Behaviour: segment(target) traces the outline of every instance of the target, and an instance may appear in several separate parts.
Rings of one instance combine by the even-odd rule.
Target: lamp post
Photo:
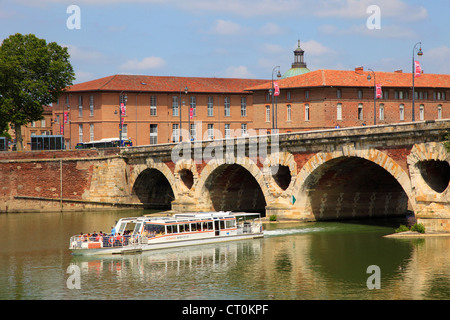
[[[376,93],[376,79],[375,72],[371,69],[367,69],[371,72],[372,72],[374,79],[374,125],[376,125]],[[370,72],[367,77],[368,82],[369,80],[370,82],[371,78]]]
[[[271,96],[272,108],[272,130],[273,132],[276,128],[276,120],[274,106],[274,80],[273,76],[276,69],[278,69],[277,77],[280,78],[281,76],[280,70],[280,66],[277,66],[273,68],[272,73],[272,79],[271,88],[269,92]]]
[[[123,92],[124,91],[122,91],[119,96],[119,147],[122,147],[122,137],[123,123],[122,112],[122,108],[126,108],[127,98],[126,92],[124,95]],[[116,110],[115,113],[116,115]]]
[[[181,104],[181,99],[182,89],[180,89],[179,99],[180,97],[179,106],[179,138],[179,142],[182,142],[182,137],[181,130],[182,124],[181,109],[182,111]],[[186,86],[184,90],[185,94],[189,93],[188,92],[188,87]],[[189,141],[190,139],[190,130],[189,132]],[[190,118],[189,120],[189,127],[190,125]]]
[[[417,54],[420,58],[423,54],[421,46],[421,42],[419,42],[414,45],[412,53],[412,120],[414,123],[415,119],[415,74],[415,65],[414,54],[418,45],[420,45],[419,49],[417,53]]]

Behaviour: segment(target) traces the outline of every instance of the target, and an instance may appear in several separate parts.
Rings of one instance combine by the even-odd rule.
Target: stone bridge
[[[188,211],[224,210],[261,212],[267,216],[275,214],[280,219],[292,219],[309,221],[397,216],[413,213],[419,222],[424,223],[428,231],[450,231],[450,205],[449,201],[450,155],[442,143],[450,128],[450,120],[432,121],[328,130],[188,143],[124,148],[114,153],[99,150],[94,156],[76,157],[72,159],[59,159],[59,169],[56,173],[52,196],[40,197],[19,191],[3,193],[10,211],[14,211],[14,201],[25,201],[54,202],[53,207],[84,209],[104,207],[130,206]],[[69,163],[76,163],[71,170],[72,182],[63,177]],[[41,167],[53,161],[56,171],[58,167],[58,157],[42,160]],[[81,179],[83,185],[73,192],[70,182],[80,184],[77,179]],[[50,182],[47,178],[47,184],[40,187],[41,192],[47,190]],[[19,160],[1,160],[0,165],[10,163]],[[12,166],[3,175],[9,174],[17,166]]]

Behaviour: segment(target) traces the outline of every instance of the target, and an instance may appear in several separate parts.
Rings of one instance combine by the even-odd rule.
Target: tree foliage
[[[0,132],[5,124],[11,123],[16,132],[17,149],[22,151],[22,137],[20,131],[22,126],[34,121],[42,119],[43,106],[55,102],[67,87],[71,85],[74,79],[74,73],[73,68],[69,61],[69,55],[67,48],[59,46],[56,42],[47,43],[45,39],[40,39],[32,34],[24,35],[17,33],[4,40],[0,48]]]

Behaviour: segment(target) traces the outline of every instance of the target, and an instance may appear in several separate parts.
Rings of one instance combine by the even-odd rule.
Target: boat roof
[[[199,212],[183,213],[175,214],[172,216],[149,216],[133,217],[121,218],[118,222],[123,222],[127,221],[131,222],[133,221],[137,222],[140,221],[144,222],[163,223],[171,223],[187,221],[206,220],[211,220],[221,218],[232,218],[244,216],[259,216],[259,213],[244,213],[246,212],[238,213],[234,213],[230,211],[221,211],[219,212]]]

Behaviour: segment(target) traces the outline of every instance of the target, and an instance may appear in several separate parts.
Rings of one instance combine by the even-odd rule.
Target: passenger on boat
[[[111,231],[111,235],[114,236],[116,232],[116,230],[114,226],[113,226]]]

